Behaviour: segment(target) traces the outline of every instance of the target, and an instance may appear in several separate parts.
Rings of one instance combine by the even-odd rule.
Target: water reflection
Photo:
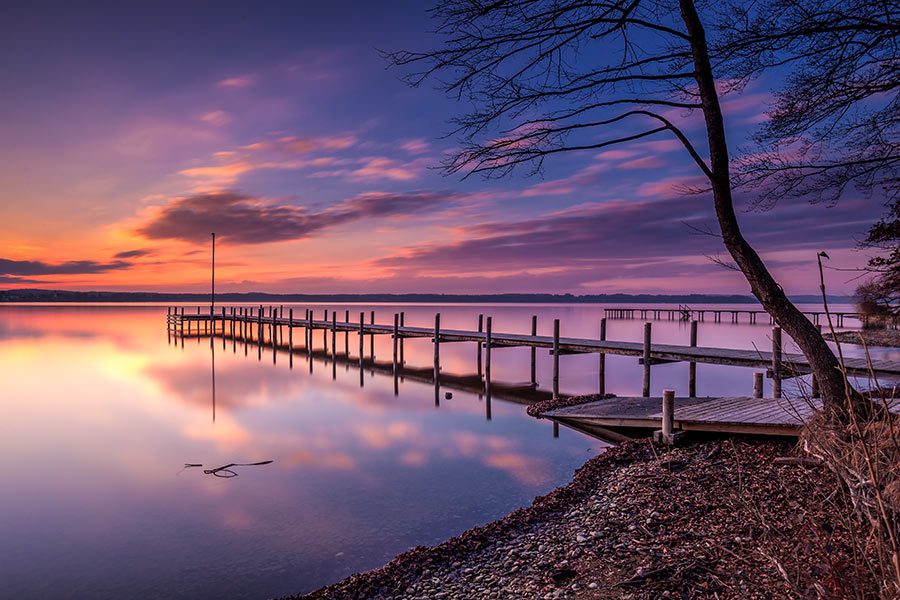
[[[472,363],[471,345],[447,345],[439,385],[454,392],[435,409],[428,340],[409,340],[402,346],[406,365],[394,371],[390,335],[365,340],[364,368],[357,371],[358,357],[348,355],[349,339],[329,334],[327,352],[318,336],[308,354],[310,369],[289,369],[291,362],[306,360],[305,351],[285,352],[267,336],[254,353],[238,336],[208,340],[161,339],[166,308],[2,307],[0,319],[0,359],[6,381],[0,474],[9,485],[0,499],[0,538],[8,559],[0,563],[0,577],[8,594],[23,598],[48,597],[272,597],[312,589],[356,571],[377,567],[413,545],[434,543],[499,516],[566,481],[573,470],[604,445],[568,431],[554,441],[549,423],[530,420],[518,403],[494,402],[490,424],[466,366]],[[241,477],[178,477],[171,467],[186,459],[214,470],[224,466]],[[62,460],[70,468],[50,480],[39,474],[57,469]],[[234,464],[269,462],[266,466],[242,467]],[[27,467],[11,457],[29,456]]]
[[[441,345],[439,377],[434,378],[434,350],[428,338],[400,340],[394,365],[394,341],[389,334],[351,341],[351,334],[280,332],[252,348],[259,329],[249,324],[226,337],[163,340],[166,307],[0,307],[0,362],[4,379],[0,474],[6,484],[0,499],[0,538],[5,558],[0,567],[5,594],[16,598],[78,597],[261,598],[301,592],[380,565],[411,546],[434,543],[501,516],[570,479],[573,470],[604,447],[600,442],[525,416],[522,403],[550,396],[553,357],[538,349],[533,366],[529,348],[478,348],[473,342]],[[598,337],[602,309],[590,306],[470,306],[402,306],[398,324],[430,327],[438,310],[447,329],[471,329],[490,316],[493,331],[551,334],[553,319],[560,319],[561,336]],[[699,327],[700,345],[768,348],[769,326],[707,322]],[[700,396],[750,392],[752,370],[699,364],[696,382]],[[594,393],[599,383],[597,356],[571,355],[560,360],[560,389],[565,394]],[[623,395],[640,394],[641,367],[633,357],[607,356],[605,389]],[[664,386],[686,394],[690,372],[684,363],[654,366],[651,392],[656,396]],[[241,477],[179,476],[172,469],[187,459],[214,469],[232,463],[274,462],[258,467],[234,467]],[[364,320],[391,323],[396,307],[340,306],[337,318],[360,314]],[[654,340],[664,343],[688,343],[688,326],[664,321],[653,325]],[[608,321],[608,339],[640,340],[640,321]],[[490,374],[481,353],[491,352]],[[298,347],[286,353],[284,342]]]

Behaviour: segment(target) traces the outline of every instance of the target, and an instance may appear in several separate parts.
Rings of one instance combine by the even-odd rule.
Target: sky
[[[5,3],[0,15],[0,288],[147,291],[205,291],[209,287],[210,233],[215,230],[217,291],[307,293],[750,293],[742,276],[711,259],[725,254],[719,239],[697,231],[717,227],[709,196],[683,193],[684,186],[698,183],[699,171],[676,140],[663,134],[604,149],[555,156],[538,177],[521,170],[498,180],[445,174],[438,168],[444,156],[460,147],[448,121],[468,107],[429,84],[411,88],[402,81],[404,70],[389,67],[377,50],[424,50],[440,45],[424,2],[332,2]],[[851,293],[858,282],[852,268],[864,266],[867,256],[854,247],[883,209],[878,200],[849,195],[833,207],[791,198],[766,211],[752,210],[752,192],[735,199],[743,231],[789,294],[815,293],[818,287],[817,252],[829,253],[828,289],[833,293]],[[765,119],[775,82],[757,81],[723,101],[730,147],[739,148]],[[686,132],[702,144],[704,132],[698,120],[688,121]]]

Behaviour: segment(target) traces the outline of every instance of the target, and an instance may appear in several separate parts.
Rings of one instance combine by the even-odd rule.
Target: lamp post
[[[212,243],[211,273],[211,297],[210,314],[211,328],[214,315],[215,284],[215,233],[211,233]]]

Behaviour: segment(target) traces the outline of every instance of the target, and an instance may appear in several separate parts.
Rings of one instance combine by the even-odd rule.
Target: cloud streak
[[[0,259],[0,275],[17,276],[65,275],[74,274],[93,274],[130,268],[133,264],[120,260],[104,263],[89,260],[71,261],[55,264],[48,263],[41,261],[21,261],[6,259]]]
[[[256,244],[304,239],[324,230],[370,218],[398,217],[426,213],[457,204],[463,195],[439,192],[414,192],[403,194],[367,193],[342,201],[327,209],[312,211],[300,206],[274,204],[261,199],[232,192],[206,193],[176,199],[152,213],[147,222],[137,228],[136,233],[150,239],[174,239],[194,243],[203,243],[208,240],[211,232],[215,232],[219,239],[239,244]]]

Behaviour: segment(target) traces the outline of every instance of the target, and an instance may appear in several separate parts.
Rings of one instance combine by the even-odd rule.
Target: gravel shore
[[[550,599],[561,598],[645,599],[666,598],[691,599],[829,597],[821,594],[852,583],[846,525],[834,515],[834,498],[826,495],[836,485],[824,469],[777,463],[776,458],[793,455],[792,445],[778,440],[711,440],[671,450],[644,440],[620,444],[586,463],[568,484],[501,519],[431,548],[419,547],[400,555],[381,569],[353,576],[299,598],[312,599]]]

